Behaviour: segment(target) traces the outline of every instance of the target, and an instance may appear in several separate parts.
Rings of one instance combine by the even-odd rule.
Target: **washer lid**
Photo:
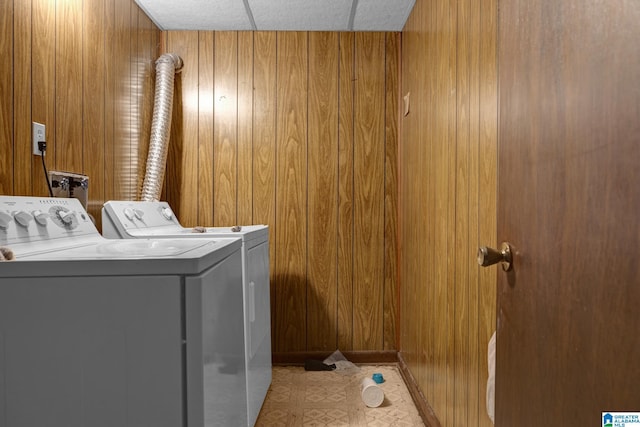
[[[203,232],[194,231],[194,228],[187,228],[171,226],[165,227],[129,229],[126,230],[126,238],[150,238],[148,237],[161,238],[174,237],[181,238],[240,238],[244,241],[257,239],[268,240],[268,226],[264,225],[250,225],[241,227],[240,231],[232,231],[232,227],[206,227]]]
[[[209,242],[203,241],[201,243],[186,239],[139,239],[135,240],[113,240],[95,246],[96,253],[110,256],[119,257],[123,256],[128,257],[165,257],[170,256],[174,257],[195,249],[199,248],[208,244]],[[211,243],[217,243],[213,240]],[[82,257],[81,253],[78,257]]]
[[[240,249],[242,244],[240,239],[153,239],[113,240],[101,239],[91,244],[50,251],[17,254],[15,261],[3,263],[0,272],[0,277],[76,276],[117,275],[190,275],[199,274],[220,262]]]

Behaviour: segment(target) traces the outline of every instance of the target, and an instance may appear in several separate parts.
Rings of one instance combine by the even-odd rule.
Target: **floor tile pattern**
[[[346,375],[331,371],[305,371],[303,367],[281,366],[274,366],[272,383],[256,424],[257,427],[293,427],[297,426],[312,427],[418,427],[424,425],[396,366],[392,365],[362,365],[359,374]],[[371,377],[373,373],[382,373],[385,380],[380,386],[386,395],[382,406],[375,408],[369,408],[363,403],[360,393],[360,385],[363,377]]]

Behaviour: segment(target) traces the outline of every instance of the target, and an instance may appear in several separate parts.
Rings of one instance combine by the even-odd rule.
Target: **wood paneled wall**
[[[180,54],[186,64],[178,77],[165,194],[184,225],[221,226],[264,223],[270,226],[273,350],[279,353],[344,350],[395,350],[397,313],[396,244],[399,41],[399,33],[275,32],[213,32],[171,31],[164,33],[164,51]]]
[[[402,95],[410,95],[410,113],[401,122],[399,213],[401,302],[400,353],[442,426],[489,426],[490,421],[486,414],[487,345],[495,326],[496,268],[480,269],[476,262],[476,250],[479,245],[496,245],[497,137],[497,105],[496,28],[497,0],[417,0],[402,35]]]
[[[100,222],[100,208],[105,200],[136,198],[144,172],[152,108],[154,62],[159,52],[160,31],[132,0],[76,0],[72,1],[28,0],[8,0],[0,2],[0,183],[0,195],[48,195],[40,158],[31,154],[31,123],[35,121],[46,124],[47,153],[45,157],[48,169],[86,174],[90,177],[89,212]]]
[[[495,56],[496,0],[485,3],[469,0],[417,1],[403,34],[402,95],[410,93],[411,113],[401,121],[403,142],[397,151],[398,129],[399,33],[166,32],[163,51],[177,52],[186,63],[178,79],[165,195],[186,225],[270,224],[271,245],[274,352],[325,350],[394,350],[401,339],[401,353],[444,426],[488,425],[484,404],[487,341],[495,326],[495,269],[477,269],[474,252],[479,244],[495,245],[495,216],[497,103]],[[0,1],[0,144],[0,194],[47,195],[39,158],[31,155],[31,121],[47,124],[48,168],[90,175],[90,212],[97,218],[104,199],[136,199],[143,175],[152,106],[153,62],[158,55],[159,31],[132,0]],[[396,205],[400,221],[401,263],[396,265]],[[399,302],[396,275],[399,267],[402,284]],[[400,190],[395,189],[399,154]],[[398,326],[398,308],[404,314]]]

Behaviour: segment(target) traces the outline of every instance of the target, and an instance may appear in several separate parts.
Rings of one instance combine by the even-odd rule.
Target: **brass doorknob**
[[[478,248],[477,257],[477,261],[479,265],[485,267],[499,263],[501,263],[502,269],[505,271],[511,271],[513,260],[511,246],[508,242],[502,242],[500,250],[495,249],[484,246]]]

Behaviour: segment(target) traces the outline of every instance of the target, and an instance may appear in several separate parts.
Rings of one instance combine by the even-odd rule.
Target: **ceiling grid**
[[[416,0],[178,0],[134,0],[161,30],[190,30],[241,31],[245,30],[310,31],[401,31]]]

